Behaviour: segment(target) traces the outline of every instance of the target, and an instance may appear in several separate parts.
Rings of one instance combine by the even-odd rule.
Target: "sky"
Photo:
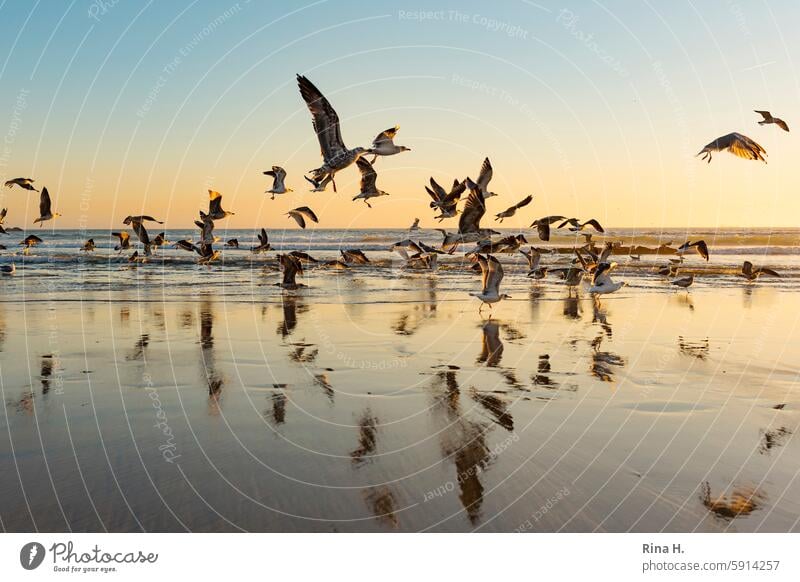
[[[487,213],[497,213],[531,193],[535,201],[503,226],[527,227],[534,218],[551,214],[595,218],[610,226],[795,226],[800,212],[800,147],[794,133],[759,124],[754,109],[768,109],[795,127],[800,87],[796,63],[800,63],[800,5],[795,0],[643,1],[516,1],[307,2],[75,0],[68,2],[6,0],[0,6],[5,32],[0,39],[0,134],[0,178],[32,177],[49,188],[55,209],[63,215],[50,225],[62,228],[117,228],[125,215],[147,213],[167,221],[167,227],[186,228],[207,203],[209,187],[222,192],[225,208],[237,213],[224,222],[228,228],[290,228],[286,210],[308,204],[320,217],[320,228],[404,227],[420,216],[422,227],[436,227],[424,187],[431,175],[441,183],[476,175],[486,155],[495,167]],[[345,144],[367,146],[381,130],[399,124],[397,141],[413,151],[377,160],[378,186],[391,194],[367,205],[350,200],[359,190],[355,165],[337,175],[338,192],[311,193],[301,174],[322,164],[309,114],[297,90],[295,74],[305,74],[323,91],[339,114]],[[694,156],[707,143],[735,130],[757,140],[769,153],[767,165],[719,153],[709,165]],[[0,204],[9,209],[6,225],[30,226],[39,209],[36,194],[2,188]],[[270,200],[263,171],[276,164],[285,167],[293,193]]]

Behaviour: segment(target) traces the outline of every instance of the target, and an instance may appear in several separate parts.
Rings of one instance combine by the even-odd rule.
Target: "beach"
[[[107,249],[98,256],[66,261],[57,244],[14,259],[18,274],[0,280],[0,374],[4,408],[0,421],[0,519],[4,531],[278,531],[282,532],[465,531],[508,532],[798,531],[800,446],[794,436],[800,422],[797,263],[789,238],[779,244],[721,238],[709,264],[691,256],[684,268],[717,271],[700,277],[690,291],[676,290],[650,271],[665,259],[614,257],[627,287],[598,301],[583,290],[571,293],[555,276],[538,282],[526,278],[522,257],[499,256],[508,266],[502,289],[513,297],[478,316],[478,301],[467,294],[479,287],[479,277],[445,263],[438,273],[402,271],[389,258],[388,243],[403,232],[354,233],[352,241],[328,240],[315,247],[291,245],[328,259],[358,243],[377,263],[340,272],[308,267],[300,291],[286,292],[275,286],[274,253],[254,261],[245,250],[210,269],[179,259],[130,267]],[[750,283],[734,274],[744,256],[781,270],[784,277]],[[54,237],[66,249],[86,233],[64,232]]]

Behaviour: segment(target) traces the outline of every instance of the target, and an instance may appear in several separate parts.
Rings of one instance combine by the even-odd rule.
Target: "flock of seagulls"
[[[521,252],[528,264],[528,277],[539,281],[553,274],[559,276],[571,290],[587,279],[589,292],[595,295],[614,293],[626,285],[611,276],[618,264],[609,259],[622,245],[608,242],[598,249],[592,241],[593,233],[606,233],[598,220],[554,215],[537,218],[530,225],[541,241],[549,241],[553,230],[584,237],[585,245],[571,249],[574,255],[569,266],[542,266],[542,257],[554,249],[521,248],[529,243],[523,234],[502,237],[500,232],[480,225],[487,211],[486,200],[499,195],[489,189],[495,171],[488,157],[483,160],[475,182],[469,176],[454,179],[448,191],[431,176],[425,189],[430,197],[429,207],[434,211],[433,219],[439,222],[458,217],[458,230],[436,229],[442,236],[441,247],[434,248],[421,241],[403,240],[390,247],[404,259],[406,268],[436,271],[440,255],[453,255],[460,245],[473,244],[465,255],[482,277],[481,292],[470,293],[481,301],[478,312],[510,297],[499,290],[504,276],[503,266],[494,255]],[[313,186],[311,192],[324,192],[330,183],[337,192],[336,175],[355,164],[360,173],[360,190],[351,200],[362,201],[371,209],[370,200],[390,195],[379,187],[375,164],[379,158],[411,151],[407,146],[394,144],[399,130],[398,124],[380,132],[368,147],[349,148],[343,140],[338,114],[324,94],[305,76],[297,75],[298,90],[312,117],[312,125],[319,142],[322,164],[303,177]],[[223,195],[209,189],[208,211],[199,210],[197,241],[186,239],[171,243],[163,231],[152,238],[144,223],[164,224],[150,215],[127,216],[123,221],[136,237],[142,248],[142,254],[136,249],[128,259],[129,263],[145,263],[159,247],[168,245],[197,255],[197,264],[209,265],[221,257],[221,251],[213,247],[221,240],[214,234],[215,223],[235,214],[223,208]],[[368,265],[370,261],[359,248],[340,250],[341,259],[319,261],[300,251],[278,254],[276,258],[284,277],[278,286],[292,291],[303,286],[295,278],[304,273],[304,263],[336,270],[348,269],[353,265]],[[707,144],[697,155],[710,163],[713,153],[727,151],[741,158],[766,162],[766,149],[749,137],[735,132],[720,137]],[[690,240],[675,249],[662,247],[677,256],[666,265],[657,269],[658,273],[672,278],[671,285],[686,289],[694,283],[695,275],[677,277],[685,254],[693,247],[703,260],[709,261],[709,248],[704,240]],[[62,215],[54,211],[48,188],[36,189],[34,179],[21,177],[6,181],[4,185],[40,193],[39,216],[33,223],[41,225]],[[271,187],[264,192],[272,197],[293,192],[287,185],[287,172],[278,164],[262,173],[272,179]],[[319,216],[308,206],[300,206],[285,213],[303,230],[310,223],[320,223]],[[527,195],[515,204],[493,215],[499,225],[533,202],[533,195]],[[763,275],[780,276],[776,271],[745,261],[740,276],[752,281]],[[119,240],[114,249],[120,253],[132,249],[132,233],[122,230],[110,233]],[[271,251],[268,233],[263,227],[257,235],[258,244],[249,249],[253,254]],[[767,111],[755,111],[763,117],[759,125],[773,124],[788,132],[786,122]],[[44,241],[32,233],[20,242],[25,254]],[[96,249],[95,241],[89,238],[79,250],[88,254]],[[223,244],[226,249],[240,249],[239,241],[233,237]],[[3,225],[8,209],[0,211],[0,234],[8,232]],[[420,218],[415,218],[408,233],[420,231]],[[0,267],[1,273],[14,273],[14,264]],[[631,250],[629,260],[640,260]]]

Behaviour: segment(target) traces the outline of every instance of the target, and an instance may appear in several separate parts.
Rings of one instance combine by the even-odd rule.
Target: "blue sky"
[[[796,63],[800,61],[800,6],[795,2],[416,2],[190,2],[78,1],[67,3],[5,1],[0,8],[4,24],[0,131],[6,135],[0,166],[4,179],[30,174],[52,191],[62,227],[117,225],[120,217],[140,209],[166,216],[174,227],[187,225],[209,186],[221,191],[236,214],[229,226],[285,226],[285,210],[308,203],[325,217],[324,226],[397,226],[419,215],[431,227],[423,186],[429,175],[446,181],[476,173],[482,157],[489,155],[496,169],[497,212],[532,192],[535,204],[517,220],[527,226],[533,216],[555,213],[595,216],[612,225],[792,225],[800,206],[794,199],[800,180],[794,161],[800,152],[793,135],[757,125],[753,109],[770,109],[792,125],[800,94]],[[320,164],[309,116],[293,82],[297,72],[306,74],[324,91],[339,112],[347,145],[367,145],[379,130],[400,123],[398,142],[411,146],[413,152],[378,162],[380,186],[392,194],[369,209],[349,200],[357,191],[357,171],[349,170],[339,177],[340,194],[307,194],[301,173]],[[709,166],[692,157],[706,142],[731,131],[742,131],[760,142],[770,154],[768,166],[719,154]],[[270,202],[261,171],[274,163],[285,166],[296,194]],[[30,222],[37,205],[16,191],[3,191],[3,204],[10,206],[9,222]]]

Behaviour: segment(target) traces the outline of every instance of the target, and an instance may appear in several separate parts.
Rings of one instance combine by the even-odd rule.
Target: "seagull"
[[[431,176],[430,181],[431,188],[424,187],[432,199],[429,207],[440,210],[440,215],[433,217],[441,222],[446,218],[456,217],[457,213],[457,204],[461,196],[466,189],[466,181],[462,181],[454,180],[450,193],[446,192]]]
[[[412,151],[407,146],[398,146],[394,144],[393,140],[399,129],[399,124],[391,128],[385,130],[376,136],[368,153],[375,154],[371,162],[373,165],[379,156],[388,156],[397,154],[406,151]]]
[[[150,238],[148,233],[142,222],[134,220],[131,224],[132,229],[133,229],[142,245],[144,245],[144,252],[146,258],[152,255]],[[213,229],[213,223],[211,223],[212,227]]]
[[[165,245],[170,244],[165,235],[165,232],[160,232],[156,237],[152,239],[151,243],[151,247],[160,247]]]
[[[81,251],[88,252],[94,251],[96,247],[94,240],[91,238],[89,238],[80,249]]]
[[[765,111],[753,110],[764,118],[758,122],[759,125],[774,124],[778,125],[782,129],[787,132],[790,131],[788,126],[783,120],[779,118],[773,117],[769,111]]]
[[[315,259],[310,255],[304,252],[298,251],[292,251],[288,254],[305,263],[318,263],[318,260]]]
[[[148,221],[155,222],[159,224],[164,224],[164,222],[158,220],[151,216],[147,215],[132,216],[128,215],[123,221],[124,225],[129,225],[133,222],[138,222],[142,223]]]
[[[413,270],[427,270],[436,271],[438,268],[438,253],[417,253],[408,257],[406,260],[405,268]]]
[[[218,260],[222,253],[218,250],[214,250],[212,244],[203,242],[198,246],[193,247],[199,256],[197,263],[203,265],[208,265],[212,262]]]
[[[174,247],[191,252],[195,252],[196,248],[194,244],[187,240],[179,240],[173,244]]]
[[[524,250],[520,250],[520,253],[525,256],[528,262],[529,270],[527,277],[539,280],[545,278],[547,274],[547,267],[540,267],[541,252],[532,246],[529,252],[525,252]]]
[[[30,191],[34,191],[38,192],[33,185],[35,181],[33,178],[18,178],[12,179],[5,182],[5,187],[11,188],[16,185],[22,188]]]
[[[296,283],[296,276],[298,273],[303,274],[302,264],[299,259],[291,255],[278,254],[277,258],[280,265],[283,270],[283,281],[275,285],[288,290],[295,290],[301,287],[305,287],[305,285]]]
[[[263,227],[258,235],[259,245],[251,248],[251,252],[257,253],[269,251],[271,248],[266,230]]]
[[[458,233],[448,233],[442,229],[438,229],[443,235],[442,249],[453,253],[460,243],[475,242],[489,238],[493,235],[499,235],[500,233],[491,229],[480,229],[480,221],[486,211],[484,194],[480,186],[467,178],[466,183],[470,191],[459,221]]]
[[[7,215],[7,208],[2,208],[2,210],[0,210],[0,234],[7,234],[6,230],[3,226],[3,224]]]
[[[741,271],[740,276],[744,277],[749,280],[752,281],[756,280],[760,275],[768,275],[776,277],[780,277],[780,274],[772,269],[763,267],[755,268],[750,261],[744,261]]]
[[[508,208],[502,212],[496,215],[496,221],[502,223],[505,218],[509,218],[514,216],[517,210],[526,206],[532,202],[532,197],[533,196],[529,195],[521,201],[515,205]]]
[[[322,267],[331,269],[336,270],[346,270],[350,268],[348,265],[340,260],[329,260],[322,263]]]
[[[423,252],[422,248],[416,243],[410,239],[406,239],[395,243],[390,247],[390,250],[399,254],[403,259],[408,260],[409,258],[409,252],[411,253],[418,254]]]
[[[301,228],[305,230],[307,218],[315,223],[319,222],[315,213],[308,206],[304,206],[288,211],[287,215],[294,219]]]
[[[599,233],[604,233],[605,231],[596,219],[591,219],[582,223],[576,218],[568,218],[561,223],[557,228],[561,229],[570,224],[569,230],[572,232],[579,232],[583,230],[588,226],[590,226]]]
[[[552,215],[535,220],[530,226],[532,228],[536,226],[540,240],[545,241],[550,241],[550,225],[556,222],[564,220],[567,217]]]
[[[34,220],[34,223],[42,223],[45,221],[61,216],[61,214],[51,210],[51,201],[48,190],[45,186],[40,193],[40,217]]]
[[[498,194],[488,191],[488,185],[493,176],[493,169],[488,157],[483,162],[477,181],[477,184],[481,191],[484,198],[489,198]]]
[[[627,284],[624,282],[614,282],[610,276],[610,271],[617,267],[617,262],[607,263],[609,262],[601,262],[596,268],[593,275],[592,284],[589,289],[589,292],[595,294],[607,294],[615,292]]]
[[[762,155],[766,155],[764,148],[747,136],[734,132],[718,138],[705,146],[696,156],[702,156],[701,160],[706,160],[710,163],[712,156],[712,152],[717,152],[725,150],[739,157],[752,160],[766,161]]]
[[[204,215],[202,221],[194,221],[194,224],[200,229],[201,233],[200,244],[212,244],[220,240],[219,237],[213,236],[214,222],[211,215]]]
[[[238,239],[234,238],[228,240],[225,244],[226,247],[233,248],[239,248],[239,244]]]
[[[119,238],[120,243],[113,248],[120,253],[122,250],[126,250],[130,248],[130,235],[126,230],[121,232],[112,232],[110,236],[115,236]]]
[[[236,213],[223,210],[221,205],[222,203],[222,196],[218,191],[208,190],[209,194],[209,211],[207,215],[205,215],[201,210],[200,215],[201,219],[205,220],[206,216],[211,219],[212,220],[220,220]]]
[[[415,217],[414,221],[408,230],[411,231],[417,231],[420,229],[419,225],[420,219]]]
[[[273,177],[273,183],[272,188],[264,192],[273,194],[271,199],[274,199],[276,194],[282,194],[294,191],[292,189],[286,188],[285,183],[286,172],[282,167],[273,165],[271,170],[262,172],[266,175]]]
[[[19,244],[20,246],[24,246],[25,248],[23,252],[26,256],[30,252],[30,248],[38,245],[43,242],[42,239],[35,235],[32,234],[25,237]]]
[[[551,272],[558,273],[561,279],[564,280],[569,289],[571,294],[573,288],[578,286],[582,282],[585,272],[583,268],[572,266],[574,267],[551,269]]]
[[[515,236],[511,235],[496,241],[489,240],[479,241],[475,248],[464,254],[486,254],[509,253],[514,253],[520,248],[522,244],[527,244],[528,242],[524,235],[520,234]]]
[[[339,250],[346,264],[354,263],[357,264],[368,264],[370,261],[363,252],[359,249],[347,249],[343,250]]]
[[[324,165],[312,171],[312,182],[318,188],[324,189],[328,182],[332,182],[336,193],[335,174],[353,164],[363,155],[369,151],[361,146],[350,150],[345,146],[341,134],[338,115],[329,102],[314,84],[305,77],[298,74],[297,79],[299,90],[312,116],[313,126],[318,138]]]
[[[709,261],[709,253],[708,248],[704,240],[701,240],[693,242],[688,241],[682,245],[677,249],[677,252],[682,255],[684,253],[691,247],[695,247],[699,255],[707,261]]]
[[[16,272],[16,268],[14,262],[13,264],[13,261],[11,265],[0,265],[0,273],[6,275],[12,275]]]
[[[501,294],[499,291],[499,287],[504,275],[502,265],[496,258],[491,255],[484,255],[476,254],[471,256],[477,261],[480,266],[482,274],[482,289],[480,293],[469,293],[482,301],[479,310],[479,314],[487,303],[491,310],[492,304],[511,297],[505,293]]]
[[[147,258],[145,257],[140,257],[138,251],[139,250],[135,250],[133,254],[128,258],[127,262],[130,263],[143,263],[147,262]]]
[[[692,285],[694,281],[694,275],[689,275],[689,276],[676,279],[670,281],[670,284],[685,289]]]
[[[361,173],[360,189],[360,193],[353,198],[353,202],[358,199],[363,199],[367,206],[371,208],[368,199],[370,198],[390,195],[386,192],[378,189],[376,185],[377,174],[369,161],[364,158],[359,158],[356,163]]]

